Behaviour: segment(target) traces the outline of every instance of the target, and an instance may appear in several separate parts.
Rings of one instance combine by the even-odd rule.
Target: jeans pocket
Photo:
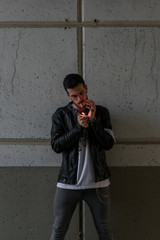
[[[108,186],[109,187],[97,188],[96,190],[97,196],[100,201],[104,204],[108,204],[108,200],[110,199],[110,187]]]

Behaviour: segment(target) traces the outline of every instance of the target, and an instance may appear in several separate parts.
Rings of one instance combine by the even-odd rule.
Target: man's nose
[[[78,101],[81,101],[81,96],[79,96],[77,97]]]

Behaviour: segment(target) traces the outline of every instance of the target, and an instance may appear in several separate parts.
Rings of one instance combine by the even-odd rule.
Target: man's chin
[[[83,103],[79,103],[81,104],[78,104],[78,107],[81,109],[83,109],[87,106]]]
[[[85,109],[86,107],[86,106],[85,102],[79,103],[77,103],[73,102],[73,103],[75,107],[76,108],[80,110],[80,111]]]

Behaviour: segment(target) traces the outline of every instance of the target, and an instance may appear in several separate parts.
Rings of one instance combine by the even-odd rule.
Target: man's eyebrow
[[[83,89],[80,93],[80,94],[84,92],[84,91]]]
[[[76,97],[78,95],[72,94],[71,97]]]

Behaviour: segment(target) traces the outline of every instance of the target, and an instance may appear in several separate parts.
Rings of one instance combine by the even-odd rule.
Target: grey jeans
[[[88,205],[91,211],[97,231],[98,232],[99,240],[112,240],[110,224],[110,191],[109,187],[104,187],[106,188],[91,189],[83,190],[73,190],[57,188],[56,191],[54,202],[54,222],[53,226],[52,233],[50,240],[64,240],[65,235],[72,217],[74,211],[79,201],[84,200]]]

